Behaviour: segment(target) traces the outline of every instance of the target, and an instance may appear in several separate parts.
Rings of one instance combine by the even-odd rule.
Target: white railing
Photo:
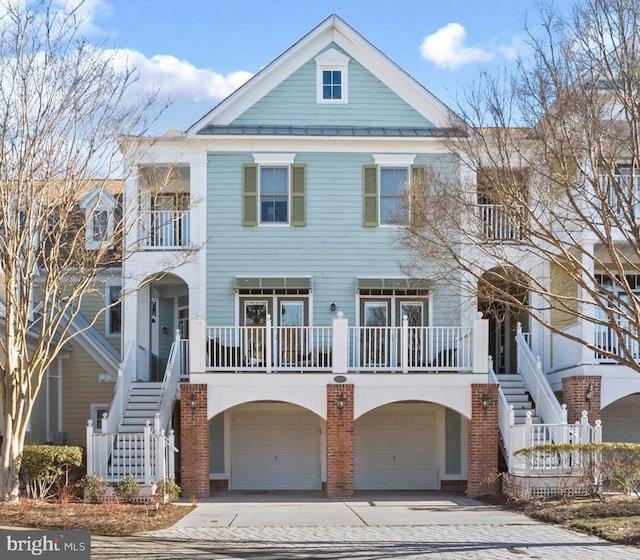
[[[347,327],[346,319],[338,318],[345,323],[334,327],[298,326],[273,326],[268,316],[266,326],[206,327],[206,369],[210,371],[338,371],[342,373],[350,372],[467,371],[472,371],[472,327],[409,327],[406,318],[401,327]],[[339,364],[336,356],[345,356],[345,364]]]
[[[492,204],[478,204],[479,217],[482,227],[482,234],[485,238],[499,240],[520,240],[524,238],[525,225],[522,206],[517,206],[513,207],[509,206]]]
[[[173,429],[166,436],[164,430],[152,431],[150,421],[146,422],[143,433],[117,433],[105,431],[108,422],[102,421],[103,430],[99,432],[94,432],[91,419],[87,424],[87,474],[94,474],[107,481],[114,481],[121,480],[130,475],[135,476],[139,481],[147,484],[175,476],[175,441]]]
[[[402,327],[349,327],[348,353],[349,358],[348,365],[349,371],[390,371],[394,372],[421,371],[468,371],[472,369],[472,349],[471,338],[473,329],[469,327],[409,327],[405,319]]]
[[[124,415],[125,409],[131,383],[136,376],[136,366],[135,341],[132,340],[127,343],[123,360],[118,369],[117,378],[113,396],[109,408],[107,416],[108,420],[105,429],[110,432],[116,432]]]
[[[180,339],[180,331],[176,329],[175,339],[171,347],[159,397],[158,407],[156,411],[156,420],[158,424],[155,428],[155,432],[169,427],[174,403],[178,391],[179,383],[182,372],[182,365],[183,357],[182,350],[184,341]]]
[[[145,211],[141,225],[141,237],[145,248],[152,249],[167,249],[188,247],[190,244],[190,216],[189,211]]]
[[[581,344],[562,335],[557,333],[551,333],[552,341],[552,360],[551,367],[556,370],[574,366],[580,362],[582,348]],[[581,328],[580,324],[575,324],[563,330],[569,335],[575,337],[579,337]]]
[[[556,424],[566,423],[567,420],[566,409],[561,406],[554,394],[542,369],[541,361],[539,357],[535,358],[530,348],[522,334],[521,324],[518,322],[516,340],[517,346],[518,368],[518,372],[521,376],[536,406],[536,410],[543,421]]]
[[[598,443],[602,442],[602,426],[600,420],[596,420],[595,426],[591,426],[588,421],[588,412],[582,411],[581,419],[572,424],[565,423],[547,424],[534,424],[529,413],[525,419],[524,430],[519,430],[518,435],[523,435],[524,439],[517,441],[514,452],[520,449],[551,444],[579,444]],[[569,451],[563,450],[551,451],[537,450],[531,453],[516,455],[509,466],[509,472],[518,474],[537,475],[578,474],[582,467],[581,463],[582,457],[580,451]]]
[[[489,358],[489,382],[498,385],[498,418],[499,428],[503,442],[507,464],[510,465],[513,451],[512,434],[512,429],[515,425],[515,417],[513,409],[513,405],[509,404],[496,376],[493,365],[493,360],[491,356]]]

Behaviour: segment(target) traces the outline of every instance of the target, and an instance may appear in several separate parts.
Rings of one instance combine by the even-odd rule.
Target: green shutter
[[[409,196],[410,196],[410,214],[411,226],[420,228],[425,226],[426,222],[426,170],[423,165],[414,165],[411,169],[411,180]]]
[[[363,168],[363,225],[366,227],[374,227],[378,226],[378,197],[377,174],[377,166],[373,165],[365,165]]]
[[[291,225],[295,227],[305,226],[305,169],[304,165],[292,165],[291,170],[292,176],[291,199]]]
[[[258,221],[257,211],[258,205],[257,180],[257,165],[243,165],[243,226],[258,226]]]

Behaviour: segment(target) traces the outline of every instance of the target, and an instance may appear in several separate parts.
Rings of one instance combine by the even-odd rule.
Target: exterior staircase
[[[111,455],[109,467],[109,475],[115,478],[120,478],[122,473],[135,476],[141,481],[144,477],[144,441],[142,437],[147,420],[153,427],[154,417],[159,405],[162,383],[158,382],[132,382],[129,391],[124,413],[116,437]]]
[[[535,406],[524,382],[520,374],[498,374],[496,377],[507,401],[508,405],[513,406],[515,420],[515,424],[524,424],[528,412],[531,412],[532,421],[535,425],[541,423],[541,419],[536,413]]]

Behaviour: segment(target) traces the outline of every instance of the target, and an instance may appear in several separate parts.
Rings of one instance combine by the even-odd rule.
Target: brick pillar
[[[327,419],[326,434],[327,470],[326,493],[327,497],[348,497],[353,495],[354,483],[354,422],[353,418],[354,410],[354,384],[327,384]],[[337,401],[341,396],[344,401],[344,408],[340,410],[337,406]]]
[[[181,462],[181,487],[183,497],[209,498],[209,427],[207,415],[207,384],[181,384],[180,410],[181,444],[180,454]],[[190,403],[192,396],[197,400],[197,407],[192,409]]]
[[[601,376],[573,376],[562,379],[562,393],[563,403],[567,405],[567,418],[569,423],[574,423],[581,418],[581,414],[583,410],[587,411],[590,424],[594,424],[595,420],[601,419]],[[590,402],[587,398],[587,394],[590,385],[592,390],[592,397]]]
[[[471,497],[477,497],[495,492],[498,472],[499,442],[498,411],[498,386],[494,384],[471,384],[471,417],[468,433],[468,443],[467,494]],[[482,396],[486,394],[489,398],[489,405],[486,411],[482,405]]]

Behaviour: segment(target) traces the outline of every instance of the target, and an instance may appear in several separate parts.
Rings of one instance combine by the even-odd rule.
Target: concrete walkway
[[[92,537],[92,559],[114,559],[135,557],[141,560],[153,559],[256,558],[283,560],[308,558],[319,559],[398,559],[409,560],[425,558],[448,559],[500,559],[504,558],[594,560],[640,559],[640,549],[612,544],[597,538],[540,523],[520,514],[505,511],[468,498],[461,494],[427,493],[359,494],[353,499],[332,500],[315,493],[221,493],[201,504],[172,528],[126,538]]]

